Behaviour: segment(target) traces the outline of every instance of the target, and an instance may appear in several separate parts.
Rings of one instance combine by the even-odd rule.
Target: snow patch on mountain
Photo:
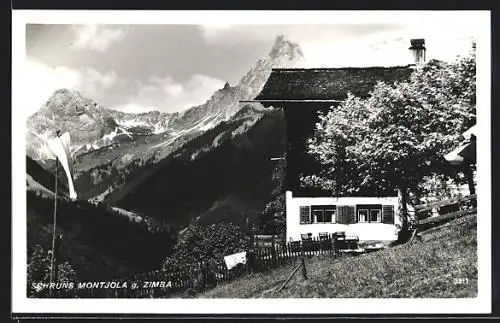
[[[122,135],[128,136],[130,139],[134,139],[133,138],[130,132],[129,132],[123,128],[119,127],[115,127],[115,129],[110,133],[103,136],[102,141],[105,143],[112,143],[115,137]]]
[[[168,129],[160,124],[156,124],[152,127],[154,128],[153,133],[154,134],[159,134],[164,132]]]
[[[116,120],[117,124],[121,126],[126,128],[138,126],[143,126],[145,125],[149,127],[151,126],[151,124],[143,121],[141,120],[131,119],[127,119],[129,120]]]
[[[213,123],[208,123],[204,125],[199,128],[200,131],[206,131],[212,128],[217,124],[215,123],[211,122]]]

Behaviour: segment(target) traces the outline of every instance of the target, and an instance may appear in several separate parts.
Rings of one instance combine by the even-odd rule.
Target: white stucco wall
[[[292,192],[287,190],[286,195],[286,215],[287,241],[292,240],[296,241],[301,239],[301,234],[312,233],[312,237],[318,237],[319,232],[324,232],[333,233],[339,231],[345,231],[347,235],[357,235],[361,241],[375,240],[376,241],[395,241],[398,237],[397,224],[401,225],[401,220],[398,214],[398,197],[385,197],[381,198],[375,197],[293,197]],[[338,205],[374,204],[393,205],[395,214],[394,217],[394,224],[374,223],[360,223],[350,224],[324,223],[300,224],[300,206],[329,205],[327,204]]]

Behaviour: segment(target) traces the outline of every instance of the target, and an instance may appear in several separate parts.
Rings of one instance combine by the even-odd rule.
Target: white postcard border
[[[490,55],[490,11],[250,11],[61,11],[13,10],[12,17],[12,167],[12,313],[88,313],[103,314],[107,313],[168,314],[235,314],[240,313],[291,314],[312,313],[325,314],[368,313],[393,314],[428,313],[432,314],[447,313],[465,314],[470,313],[489,313],[491,309],[491,203],[490,100]],[[215,24],[317,24],[416,23],[424,23],[429,19],[440,19],[445,25],[447,20],[467,19],[476,25],[477,57],[477,122],[479,131],[478,138],[478,255],[478,297],[471,299],[32,299],[26,298],[26,235],[25,122],[22,110],[24,96],[29,95],[29,89],[23,88],[23,80],[30,77],[24,72],[25,48],[25,23],[61,24]]]

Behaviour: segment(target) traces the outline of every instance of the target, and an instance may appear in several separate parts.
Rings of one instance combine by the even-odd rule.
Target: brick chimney
[[[426,54],[425,41],[424,39],[411,39],[410,42],[411,42],[411,46],[409,49],[412,54],[413,58],[414,56],[414,61],[416,65],[420,65],[424,63],[426,58]]]

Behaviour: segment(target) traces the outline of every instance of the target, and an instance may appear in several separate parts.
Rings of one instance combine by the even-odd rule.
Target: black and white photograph
[[[491,310],[490,119],[490,31],[488,11],[382,12],[145,12],[49,12],[43,15],[31,11],[13,13],[13,306],[20,312],[49,312],[262,313],[377,313],[430,312],[485,313]]]

